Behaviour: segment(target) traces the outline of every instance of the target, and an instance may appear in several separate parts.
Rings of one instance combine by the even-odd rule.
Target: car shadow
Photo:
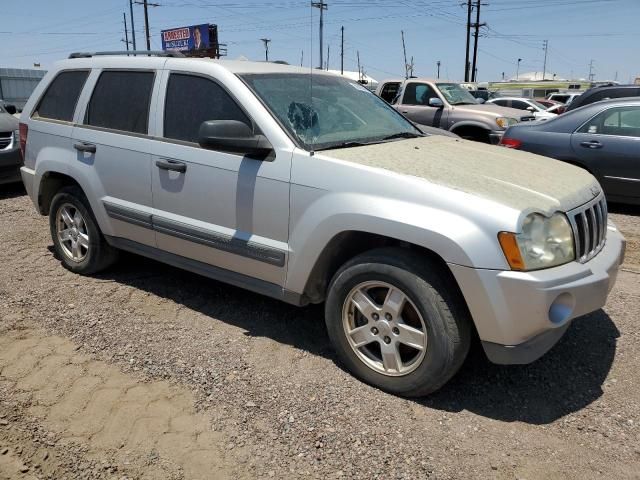
[[[427,408],[455,412],[467,410],[486,417],[502,421],[519,421],[534,424],[545,424],[585,407],[602,395],[602,386],[613,363],[619,331],[606,313],[601,309],[574,322],[560,342],[542,358],[530,365],[516,366],[503,366],[491,364],[486,358],[479,344],[474,345],[467,360],[458,374],[437,393],[415,402]],[[324,324],[322,304],[300,308],[135,255],[124,253],[116,266],[95,277],[116,281],[173,301],[209,317],[243,329],[246,335],[253,337],[264,337],[332,360],[341,368],[331,346]]]
[[[23,184],[20,182],[12,183],[8,184],[0,185],[0,200],[4,200],[14,198],[21,196],[26,195],[26,191]]]
[[[616,340],[621,334],[609,316],[602,309],[575,320],[563,337],[546,355],[529,365],[495,365],[488,361],[479,344],[475,345],[459,373],[438,392],[417,402],[427,407],[453,412],[467,410],[486,417],[507,422],[517,421],[532,424],[547,424],[589,405],[603,394],[602,388],[615,358]]]
[[[608,203],[607,207],[609,212],[618,214],[629,215],[640,216],[640,205],[625,204],[619,203]]]

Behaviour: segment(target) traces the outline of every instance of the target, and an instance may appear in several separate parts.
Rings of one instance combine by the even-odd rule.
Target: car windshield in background
[[[437,86],[445,97],[448,103],[452,105],[471,104],[477,104],[476,100],[469,92],[469,91],[457,84],[453,83],[438,83]]]
[[[358,83],[337,76],[281,73],[283,74],[248,74],[240,76],[262,101],[287,131],[291,133],[307,150],[316,150],[376,143],[397,138],[409,138],[423,135],[414,126],[385,102]]]
[[[538,102],[533,100],[529,100],[530,103],[534,106],[541,110],[547,110],[548,107]]]

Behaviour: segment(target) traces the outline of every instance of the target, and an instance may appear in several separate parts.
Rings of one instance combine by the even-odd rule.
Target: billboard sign
[[[200,25],[190,26],[161,31],[162,50],[185,51],[201,50],[210,48],[209,24],[202,24]]]

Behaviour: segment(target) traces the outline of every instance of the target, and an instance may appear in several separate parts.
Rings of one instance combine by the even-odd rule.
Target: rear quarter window
[[[87,125],[140,134],[146,134],[148,130],[149,109],[155,73],[148,71],[106,71],[101,74],[95,87],[87,109],[85,121]]]
[[[41,118],[58,120],[72,122],[75,110],[80,94],[90,71],[82,71],[63,71],[57,75],[47,88],[36,109],[33,115]]]

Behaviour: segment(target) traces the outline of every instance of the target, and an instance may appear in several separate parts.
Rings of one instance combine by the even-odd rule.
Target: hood
[[[499,116],[519,119],[522,117],[531,117],[533,113],[526,111],[512,108],[504,107],[498,105],[487,103],[482,104],[454,105],[452,107],[456,110],[463,112],[468,112],[479,113],[486,112],[493,115],[491,116],[499,117]]]
[[[521,211],[538,211],[550,214],[556,211],[568,211],[589,201],[601,191],[596,179],[584,170],[557,160],[525,152],[465,140],[439,136],[432,136],[351,148],[328,150],[321,152],[329,157],[422,178],[429,182],[484,198]]]
[[[0,132],[7,132],[17,130],[19,127],[19,120],[12,115],[5,113],[0,113]]]

